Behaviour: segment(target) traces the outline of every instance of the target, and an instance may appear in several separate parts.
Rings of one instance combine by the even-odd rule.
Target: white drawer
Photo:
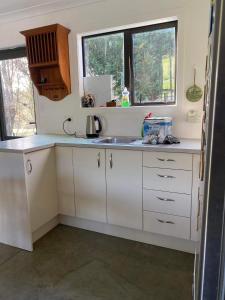
[[[192,170],[192,156],[191,154],[177,153],[154,152],[144,152],[143,155],[143,166],[149,167],[162,168],[176,169],[187,170]]]
[[[177,237],[177,238],[190,239],[190,220],[189,218],[174,216],[163,214],[151,212],[144,211],[144,231],[165,235]]]
[[[149,168],[144,167],[143,170],[143,187],[147,189],[172,192],[178,193],[191,194],[192,186],[192,171],[176,170],[167,169]]]
[[[188,217],[190,218],[191,208],[191,195],[173,193],[157,191],[148,190],[144,190],[143,193],[143,206],[144,210],[174,215]]]

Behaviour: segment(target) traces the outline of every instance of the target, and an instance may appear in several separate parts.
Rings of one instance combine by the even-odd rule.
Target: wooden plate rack
[[[70,67],[69,66],[69,54],[68,35],[70,30],[58,24],[46,26],[20,32],[26,37],[26,43],[28,60],[30,73],[32,80],[40,95],[45,96],[51,100],[56,101],[62,100],[66,96],[71,93]]]

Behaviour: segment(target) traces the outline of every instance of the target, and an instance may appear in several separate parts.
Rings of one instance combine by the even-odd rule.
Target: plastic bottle
[[[122,93],[122,97],[121,106],[124,107],[129,107],[130,105],[129,96],[129,92],[127,88],[125,87]]]

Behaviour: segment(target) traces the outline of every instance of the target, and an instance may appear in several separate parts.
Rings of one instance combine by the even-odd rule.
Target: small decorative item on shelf
[[[95,96],[91,94],[86,94],[88,95],[84,95],[81,99],[82,105],[82,107],[94,107],[95,105]]]
[[[43,77],[40,79],[40,83],[43,84],[47,83],[47,78]]]
[[[109,107],[116,107],[116,100],[113,100],[106,102],[106,106]]]
[[[197,101],[201,100],[202,96],[203,96],[203,92],[201,88],[200,87],[196,85],[196,67],[194,70],[194,82],[193,86],[190,87],[186,92],[186,96],[187,100],[189,100],[191,102],[199,102]]]

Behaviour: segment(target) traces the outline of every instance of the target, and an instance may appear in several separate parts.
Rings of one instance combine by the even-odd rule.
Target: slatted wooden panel
[[[33,35],[27,37],[27,47],[29,62],[30,66],[40,64],[50,63],[57,62],[58,58],[57,40],[56,36],[56,32],[45,32],[45,33]]]

